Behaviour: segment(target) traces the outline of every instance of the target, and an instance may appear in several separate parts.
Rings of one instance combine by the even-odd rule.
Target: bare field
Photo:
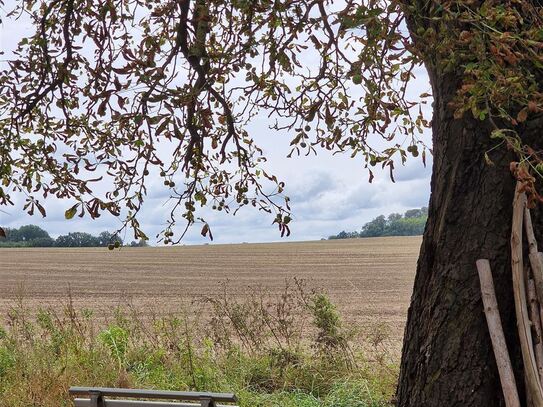
[[[129,301],[139,309],[170,310],[221,290],[224,282],[229,295],[242,296],[254,287],[259,286],[278,294],[285,285],[285,280],[297,277],[305,280],[309,288],[326,289],[346,319],[366,328],[378,323],[388,326],[394,340],[399,341],[402,335],[413,282],[421,237],[390,237],[382,238],[286,243],[189,246],[170,248],[125,248],[113,251],[102,249],[0,249],[0,312],[2,316],[21,297],[30,309],[49,306],[58,307],[65,303],[70,290],[75,306],[106,311]]]

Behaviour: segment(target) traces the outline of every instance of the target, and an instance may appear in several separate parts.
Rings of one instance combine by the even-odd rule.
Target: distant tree
[[[98,247],[100,246],[98,238],[88,233],[82,232],[73,232],[66,235],[62,235],[57,238],[55,245],[58,247]]]
[[[130,247],[147,247],[149,246],[146,240],[144,239],[140,239],[138,242],[134,241],[133,240],[130,244]]]
[[[45,247],[49,247],[53,245],[54,241],[45,230],[35,225],[25,225],[18,228],[6,228],[5,231],[6,237],[3,241],[2,247],[41,247],[42,245]]]
[[[342,231],[336,235],[331,235],[326,239],[324,238],[320,240],[331,240],[347,239],[348,237],[348,235],[346,231]],[[358,233],[356,237],[360,237],[358,235]]]
[[[105,247],[116,242],[122,246],[122,240],[117,234],[113,234],[107,231],[101,232],[98,236],[94,236],[88,233],[82,232],[73,232],[60,236],[56,239],[51,238],[47,231],[35,225],[26,225],[19,228],[4,228],[6,237],[1,239],[0,243],[0,247],[51,247],[55,246],[60,247]],[[136,245],[142,245],[141,240]]]
[[[422,216],[422,212],[421,209],[413,209],[406,211],[404,215],[405,218],[418,218]]]
[[[401,218],[387,225],[385,233],[386,236],[407,236],[422,235],[423,233],[427,218],[422,216],[421,217]]]
[[[15,242],[19,241],[19,230],[16,228],[5,228],[5,232],[6,238],[5,236],[5,241],[11,242]]]
[[[51,247],[55,246],[55,239],[52,238],[48,236],[46,237],[40,237],[32,240],[28,242],[28,246],[31,247]]]
[[[349,232],[343,231],[338,234],[339,235],[331,236],[328,238],[332,240],[339,239],[347,239],[353,237],[358,237],[356,233],[357,232]],[[353,236],[353,234],[355,235],[357,236]]]
[[[39,227],[35,225],[25,225],[14,231],[13,235],[14,241],[31,241],[40,238],[49,238],[49,233]]]
[[[385,232],[385,229],[387,225],[387,220],[386,222],[385,216],[381,215],[371,221],[365,224],[360,233],[360,237],[372,237],[383,236]]]
[[[400,220],[402,217],[402,215],[398,213],[391,213],[387,218],[387,223],[391,223]]]
[[[410,209],[403,215],[396,213],[389,214],[386,220],[384,215],[379,216],[364,225],[360,233],[343,231],[336,235],[330,236],[329,239],[342,239],[362,237],[395,236],[405,236],[422,235],[424,230],[427,219],[427,214],[428,210],[425,206],[419,209]]]
[[[116,234],[112,234],[111,232],[107,231],[103,231],[98,235],[97,239],[98,243],[98,246],[102,247],[106,247],[110,244],[115,244],[115,242],[120,242],[118,243],[122,245],[123,242],[121,238]]]

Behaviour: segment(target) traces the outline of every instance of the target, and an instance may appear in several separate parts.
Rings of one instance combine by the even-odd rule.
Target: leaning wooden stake
[[[543,352],[542,331],[540,315],[540,309],[536,293],[534,280],[529,278],[528,283],[528,295],[530,307],[530,314],[534,335],[533,335],[535,340],[534,349],[537,367],[539,374],[540,382],[543,382]]]
[[[500,380],[504,395],[506,407],[520,407],[520,403],[514,375],[505,339],[500,317],[489,261],[485,259],[481,259],[476,261],[481,287],[483,305],[498,369]]]
[[[529,256],[532,273],[534,279],[536,291],[539,303],[543,303],[543,264],[541,261],[540,253],[538,253],[538,248],[537,243],[533,229],[533,226],[529,209],[525,205],[524,212],[524,222],[526,231],[526,235],[529,249]]]
[[[536,365],[533,345],[531,333],[531,323],[529,317],[527,305],[526,290],[523,271],[522,234],[524,209],[526,205],[526,196],[520,189],[520,183],[517,184],[513,206],[513,215],[511,241],[511,254],[513,286],[516,316],[527,388],[532,397],[534,407],[543,407],[543,391]]]

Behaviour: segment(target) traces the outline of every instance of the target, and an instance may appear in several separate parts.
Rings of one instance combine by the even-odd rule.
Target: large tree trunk
[[[504,330],[513,362],[520,394],[524,392],[511,283],[510,250],[510,235],[515,181],[509,170],[509,164],[515,158],[503,148],[490,155],[495,165],[485,164],[484,153],[497,143],[490,139],[490,125],[467,116],[456,121],[448,104],[456,91],[458,82],[455,78],[441,76],[430,68],[430,76],[434,93],[433,146],[434,158],[428,221],[423,239],[405,335],[397,397],[399,406],[450,406],[475,407],[504,405],[499,379],[483,310],[477,271],[475,263],[478,258],[489,258],[491,263]],[[542,223],[536,213],[535,228]]]

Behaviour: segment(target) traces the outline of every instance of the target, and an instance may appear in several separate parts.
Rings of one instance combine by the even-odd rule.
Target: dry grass
[[[421,239],[417,237],[380,238],[292,243],[187,246],[174,248],[125,248],[113,252],[102,249],[1,249],[0,278],[0,313],[4,314],[23,290],[26,305],[31,309],[48,306],[56,307],[65,302],[69,288],[76,307],[106,310],[130,301],[139,309],[170,310],[221,290],[221,283],[226,283],[227,294],[238,297],[247,295],[253,287],[260,286],[273,293],[278,293],[284,288],[285,280],[294,277],[306,280],[309,286],[326,290],[345,319],[377,335],[381,332],[376,326],[390,334],[397,350],[402,335]]]

